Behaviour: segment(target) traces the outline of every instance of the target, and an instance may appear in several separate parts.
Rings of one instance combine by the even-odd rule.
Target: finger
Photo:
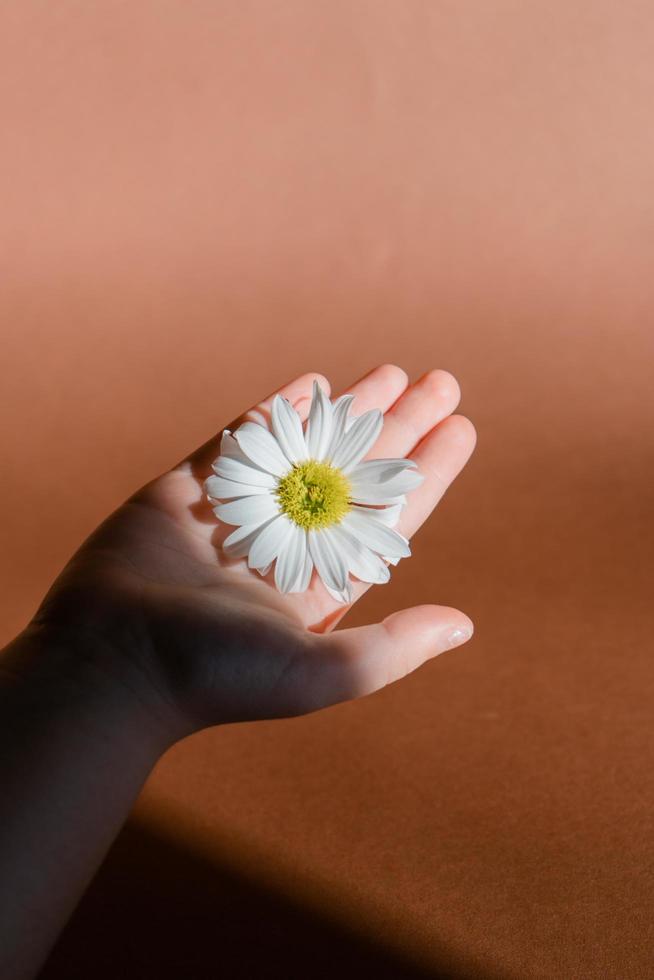
[[[406,390],[393,406],[385,413],[383,431],[369,456],[376,458],[400,458],[408,455],[422,438],[456,409],[461,397],[460,387],[455,377],[446,370],[435,369],[426,373]]]
[[[476,432],[472,422],[464,416],[455,415],[447,418],[434,428],[411,452],[411,458],[415,460],[419,470],[425,478],[423,483],[408,495],[407,504],[403,509],[396,530],[409,539],[429,516],[450,485],[461,471],[473,452],[476,442]],[[336,606],[331,614],[310,627],[317,633],[326,633],[333,630],[351,608],[349,604]],[[357,601],[372,585],[357,580],[352,582],[353,602]]]
[[[408,376],[402,368],[392,364],[385,364],[375,368],[346,389],[342,394],[351,394],[355,396],[350,410],[353,415],[358,415],[375,408],[379,409],[386,413],[406,389],[408,384]]]
[[[301,670],[305,671],[301,681],[317,702],[311,707],[316,708],[369,694],[406,676],[428,660],[467,641],[472,635],[474,628],[471,620],[461,611],[449,607],[422,605],[393,613],[380,623],[315,636],[315,655],[303,658]]]
[[[269,426],[272,401],[278,394],[288,399],[298,412],[303,420],[307,417],[310,404],[314,380],[318,382],[329,395],[331,389],[329,381],[321,374],[316,372],[309,372],[292,380],[271,394],[228,424],[226,428],[232,431],[245,421],[254,421]],[[196,472],[207,470],[219,452],[220,440],[223,429],[183,460],[181,465],[189,462]]]
[[[411,452],[411,458],[416,462],[418,470],[424,477],[423,483],[409,494],[396,529],[409,539],[426,520],[471,456],[476,444],[476,431],[474,425],[466,416],[452,415],[435,427]]]

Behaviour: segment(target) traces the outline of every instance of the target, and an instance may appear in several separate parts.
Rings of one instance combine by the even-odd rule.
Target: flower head
[[[205,481],[206,494],[215,503],[214,512],[221,521],[238,527],[223,542],[223,551],[232,558],[247,557],[249,566],[265,575],[275,562],[275,586],[283,593],[306,591],[315,568],[328,592],[340,602],[352,601],[351,576],[368,583],[386,583],[390,575],[388,566],[411,554],[407,539],[394,529],[408,493],[423,481],[413,461],[406,459],[379,459],[363,461],[381,433],[384,415],[375,409],[355,418],[348,413],[354,396],[345,395],[332,402],[316,381],[305,430],[298,414],[286,399],[276,395],[272,405],[272,430],[253,422],[243,423],[235,432],[224,431],[219,458],[213,464],[214,474]]]

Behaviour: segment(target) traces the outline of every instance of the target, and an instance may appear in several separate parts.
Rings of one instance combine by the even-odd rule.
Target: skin
[[[333,631],[348,608],[331,599],[315,573],[307,593],[282,595],[243,560],[226,559],[219,546],[232,528],[218,523],[201,487],[219,450],[220,432],[190,456],[137,492],[93,533],[55,581],[31,624],[0,655],[0,976],[12,980],[34,977],[114,838],[155,762],[172,743],[209,725],[303,714],[372,692],[408,674],[429,659],[469,638],[474,627],[466,614],[448,607],[424,605],[396,612],[377,624]],[[371,457],[413,457],[426,480],[408,499],[398,529],[409,538],[419,529],[471,455],[477,438],[471,421],[454,413],[461,395],[457,382],[447,371],[431,370],[411,386],[401,368],[384,364],[350,386],[356,415],[376,406],[385,412],[384,429]],[[311,372],[278,389],[306,419],[314,378],[329,392],[328,381]],[[246,419],[268,423],[272,395],[226,426],[233,430]],[[369,586],[356,583],[355,602]]]

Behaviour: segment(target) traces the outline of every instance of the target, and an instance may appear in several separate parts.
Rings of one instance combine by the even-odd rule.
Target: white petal
[[[256,538],[250,549],[248,557],[248,564],[250,568],[266,568],[279,555],[290,535],[293,524],[285,515],[280,514],[277,518],[269,523]]]
[[[301,422],[298,414],[287,399],[278,395],[273,399],[271,414],[273,432],[282,450],[289,461],[293,464],[307,460],[308,454]]]
[[[343,559],[333,541],[330,537],[327,529],[313,529],[308,531],[307,535],[309,551],[315,566],[324,584],[338,592],[342,592],[345,588],[347,583],[347,567]]]
[[[220,451],[220,455],[241,457],[243,455],[239,447],[230,430],[226,429],[222,432],[221,438]]]
[[[344,590],[340,591],[335,590],[325,584],[325,587],[330,596],[336,601],[342,603],[352,603],[353,597],[351,583],[348,581]]]
[[[373,517],[387,526],[393,528],[398,523],[403,507],[403,503],[397,503],[391,506],[375,508],[371,511]],[[353,510],[361,510],[365,513],[370,513],[370,508],[364,508],[354,505]]]
[[[291,521],[291,531],[277,559],[275,569],[275,583],[279,591],[283,593],[288,593],[299,579],[304,569],[307,548],[306,543],[306,531]]]
[[[335,537],[347,563],[350,573],[363,582],[382,584],[388,581],[390,577],[390,571],[381,558],[355,537],[341,524],[330,528],[330,533]]]
[[[405,495],[394,496],[387,496],[382,487],[369,488],[362,492],[356,492],[352,491],[351,498],[352,502],[361,505],[377,506],[386,505],[394,505],[400,503],[404,503],[406,499]]]
[[[305,555],[304,564],[296,581],[293,586],[289,591],[293,593],[302,593],[308,589],[311,581],[314,565],[307,546],[307,537],[305,531]]]
[[[361,462],[349,472],[350,482],[383,483],[402,473],[407,470],[414,470],[416,466],[414,461],[406,459],[376,459]]]
[[[339,468],[346,474],[358,464],[375,443],[381,431],[383,424],[383,416],[380,410],[375,409],[365,413],[357,419],[350,429],[342,438],[331,459],[332,465]]]
[[[423,481],[424,477],[414,469],[399,474],[383,483],[377,483],[351,479],[351,499],[355,502],[359,503],[380,504],[397,502],[399,498],[417,488]]]
[[[222,547],[227,556],[231,558],[241,558],[246,557],[253,542],[265,525],[265,522],[260,524],[243,525],[231,533],[224,541]]]
[[[266,566],[261,568],[257,568],[256,571],[262,576],[260,577],[265,577],[269,572],[272,566],[272,562],[271,562]]]
[[[406,557],[410,555],[410,550],[407,539],[365,511],[361,507],[350,511],[342,520],[343,525],[372,550],[385,557],[394,558]]]
[[[239,483],[216,476],[211,476],[205,480],[204,486],[206,494],[211,498],[220,500],[253,495],[270,493],[266,487],[249,485],[243,483]]]
[[[282,476],[290,469],[289,463],[272,433],[261,425],[251,422],[245,422],[236,432],[234,436],[242,450],[250,460],[260,467],[277,476]]]
[[[220,455],[237,460],[251,466],[255,465],[242,451],[230,430],[224,429],[221,438]]]
[[[329,444],[325,452],[324,458],[327,462],[331,459],[339,444],[345,432],[345,428],[348,417],[348,411],[354,399],[354,395],[345,395],[340,397],[333,402],[333,406],[332,429]]]
[[[259,486],[272,489],[277,485],[277,480],[272,474],[253,466],[244,454],[238,449],[240,459],[230,455],[220,456],[212,465],[213,470],[219,476],[237,482],[252,486]]]
[[[389,494],[396,495],[403,495],[411,492],[421,485],[424,481],[424,476],[416,469],[408,469],[403,472],[397,474],[380,485],[380,489],[382,489]],[[367,481],[361,481],[362,483]]]
[[[219,519],[228,524],[257,524],[267,520],[279,513],[279,507],[275,498],[270,494],[245,497],[214,507],[214,512]]]
[[[317,460],[322,460],[326,451],[329,446],[332,429],[333,411],[333,406],[326,394],[316,381],[314,381],[312,401],[307,424],[306,437],[306,442],[310,457]]]

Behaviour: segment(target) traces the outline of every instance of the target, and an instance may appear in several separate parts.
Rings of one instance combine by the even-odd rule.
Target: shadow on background
[[[428,969],[403,958],[396,949],[385,948],[307,910],[289,899],[202,858],[133,822],[122,831],[41,973],[38,980],[169,980],[198,980],[222,978],[244,980],[301,980],[368,975],[378,980],[463,980],[467,978],[499,979],[468,965],[457,964],[447,951],[442,951],[442,968]]]

